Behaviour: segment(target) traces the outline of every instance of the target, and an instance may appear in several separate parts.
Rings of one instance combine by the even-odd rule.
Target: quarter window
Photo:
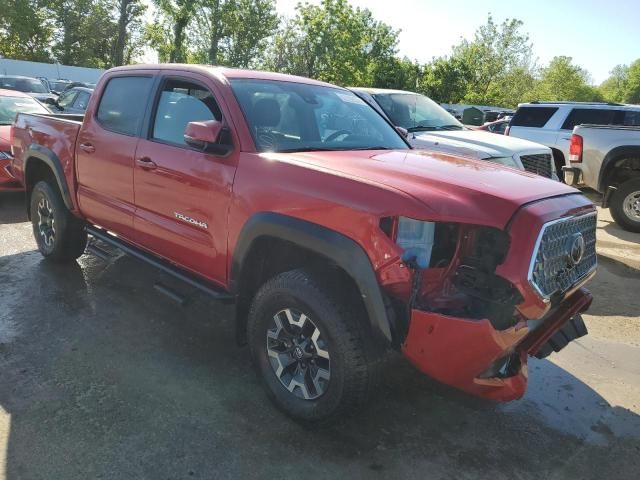
[[[556,107],[519,107],[511,122],[511,126],[518,126],[527,127],[542,128],[554,114],[559,109]]]
[[[117,77],[110,80],[104,90],[96,116],[99,123],[107,129],[117,133],[133,136],[137,135],[144,113],[152,82],[151,77],[135,77]]]
[[[222,120],[221,112],[215,99],[210,91],[198,84],[185,80],[172,79],[165,83],[159,98],[151,138],[178,145],[186,145],[184,138],[184,133],[188,123],[196,121]]]

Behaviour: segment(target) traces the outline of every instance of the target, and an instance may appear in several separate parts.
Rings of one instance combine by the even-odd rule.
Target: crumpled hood
[[[437,150],[455,154],[461,154],[473,158],[486,159],[492,157],[510,157],[517,153],[537,151],[546,153],[550,153],[549,148],[540,144],[521,139],[503,135],[492,134],[488,132],[469,130],[461,130],[457,131],[431,131],[422,133],[410,134],[409,141],[416,148]]]
[[[491,226],[503,229],[520,206],[530,202],[554,196],[577,193],[575,189],[543,177],[487,162],[431,152],[415,150],[396,150],[392,151],[349,151],[294,153],[280,154],[276,153],[262,154],[273,160],[298,164],[384,186],[392,190],[399,190],[418,200],[426,206],[424,220],[447,221]],[[400,216],[404,212],[394,212]]]

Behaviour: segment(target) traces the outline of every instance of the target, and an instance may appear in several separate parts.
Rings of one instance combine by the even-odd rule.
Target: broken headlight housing
[[[399,217],[397,232],[396,243],[405,250],[402,257],[403,261],[407,261],[414,260],[418,267],[422,269],[429,267],[433,248],[435,232],[435,223],[426,221],[421,221],[412,219],[405,217]]]

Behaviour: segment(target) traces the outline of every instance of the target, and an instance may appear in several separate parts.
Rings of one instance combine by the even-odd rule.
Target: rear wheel
[[[640,178],[637,178],[628,180],[620,185],[611,198],[610,207],[612,216],[616,222],[625,230],[633,232],[640,232]]]
[[[87,235],[84,229],[84,223],[71,214],[65,205],[58,189],[47,181],[40,181],[33,188],[30,201],[30,212],[34,236],[39,250],[45,258],[58,262],[66,262],[74,260],[83,254],[87,241]]]
[[[273,278],[260,288],[252,303],[248,321],[248,338],[253,360],[270,397],[279,408],[292,417],[300,420],[315,421],[336,416],[361,404],[366,400],[371,384],[371,363],[367,357],[369,339],[359,326],[356,314],[334,294],[319,286],[311,274],[303,270],[295,270],[283,273]]]

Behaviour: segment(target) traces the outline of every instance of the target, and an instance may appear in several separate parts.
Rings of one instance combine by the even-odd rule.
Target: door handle
[[[146,157],[141,157],[143,158],[136,159],[136,164],[141,168],[145,170],[152,170],[157,168],[157,167],[156,163],[151,160],[150,158]]]
[[[87,153],[94,153],[95,151],[95,147],[90,143],[83,143],[79,145],[80,149]]]

